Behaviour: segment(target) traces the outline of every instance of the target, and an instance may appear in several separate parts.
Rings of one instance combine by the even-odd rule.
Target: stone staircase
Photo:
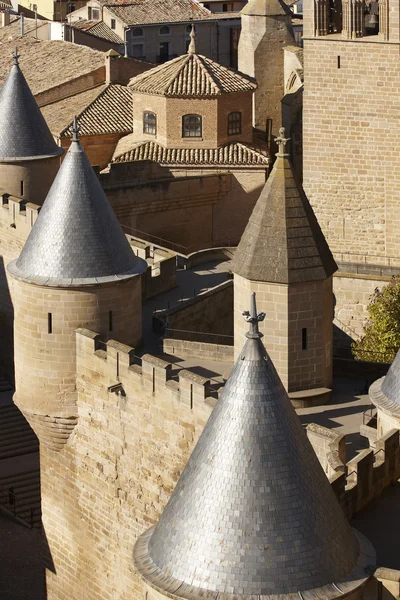
[[[40,473],[39,466],[39,444],[38,439],[23,415],[12,401],[12,386],[0,375],[0,508],[8,514],[13,516],[21,523],[30,527],[41,527]]]
[[[40,469],[23,472],[0,479],[0,500],[1,508],[16,518],[25,525],[32,527],[41,528],[41,509],[40,486]]]

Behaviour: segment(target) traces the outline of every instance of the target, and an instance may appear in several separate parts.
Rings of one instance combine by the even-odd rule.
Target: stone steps
[[[0,460],[11,457],[28,454],[39,451],[39,444],[36,436],[25,418],[19,410],[13,403],[0,407]]]
[[[40,485],[40,470],[29,471],[6,477],[0,478],[0,502],[2,507],[7,513],[12,515],[24,524],[37,528],[41,527],[41,508]]]

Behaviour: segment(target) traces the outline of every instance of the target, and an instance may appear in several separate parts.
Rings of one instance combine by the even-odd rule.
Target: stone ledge
[[[317,388],[292,392],[288,393],[289,398],[295,408],[305,408],[317,406],[326,404],[329,402],[332,390],[330,388],[320,387],[322,388]]]

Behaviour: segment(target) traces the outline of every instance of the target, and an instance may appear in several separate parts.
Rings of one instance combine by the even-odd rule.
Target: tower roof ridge
[[[305,598],[336,598],[343,580],[353,589],[369,578],[362,567],[360,546],[355,537],[261,340],[257,323],[265,315],[257,313],[254,295],[251,310],[244,315],[250,326],[246,343],[236,362],[217,403],[156,526],[143,534],[135,546],[134,557],[136,567],[149,584],[170,597],[191,598],[218,598],[273,596],[296,597],[298,592],[311,591]]]
[[[13,63],[8,76],[0,92],[0,162],[11,162],[33,160],[61,155],[65,151],[56,144],[43,116],[20,68],[18,60],[19,56],[16,48],[13,54]]]
[[[18,259],[8,265],[9,272],[16,278],[40,285],[62,287],[90,285],[126,279],[139,274],[146,268],[146,263],[135,256],[107,199],[100,183],[79,141],[77,124],[75,117],[73,140],[41,210]]]
[[[232,267],[234,273],[251,280],[285,284],[328,279],[337,269],[336,264],[310,204],[294,172],[285,147],[289,140],[285,136],[285,130],[281,127],[280,135],[276,140],[279,146],[279,151],[272,171],[268,178],[250,217],[235,254]]]

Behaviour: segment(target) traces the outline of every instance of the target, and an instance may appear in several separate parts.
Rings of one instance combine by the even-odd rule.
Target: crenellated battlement
[[[308,424],[307,429],[307,435],[310,440],[346,515],[350,519],[370,502],[378,497],[385,488],[400,478],[400,431],[394,428],[380,438],[376,440],[374,448],[365,449],[346,464],[345,459],[346,436],[332,431],[316,424]]]
[[[0,195],[0,220],[7,224],[21,233],[28,235],[36,220],[40,210],[40,206],[35,204],[8,194],[4,193]]]
[[[81,328],[76,331],[77,365],[77,380],[79,380],[80,368],[88,365],[97,372],[102,379],[103,385],[109,388],[119,382],[126,391],[144,390],[148,394],[161,395],[165,399],[174,400],[191,409],[196,405],[203,404],[214,407],[216,399],[210,395],[210,380],[187,370],[182,369],[177,373],[172,364],[154,356],[147,354],[139,359],[135,356],[133,348],[113,340],[102,342],[98,334],[89,330]]]

